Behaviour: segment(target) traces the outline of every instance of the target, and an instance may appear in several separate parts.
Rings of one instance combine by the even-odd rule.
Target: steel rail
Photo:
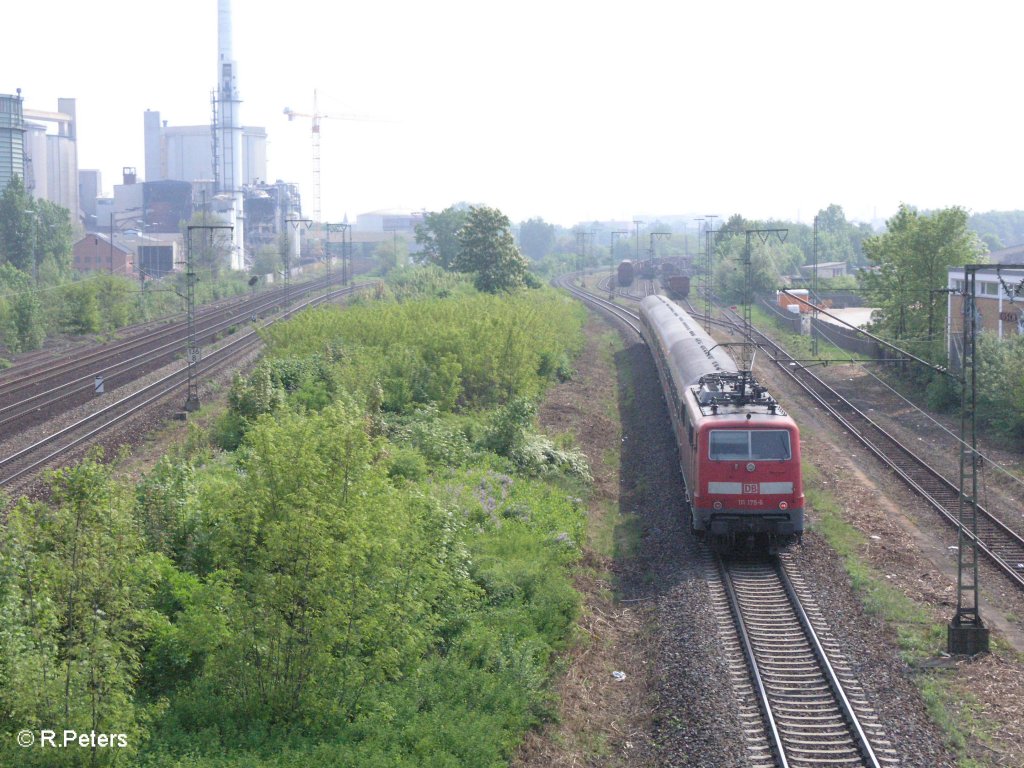
[[[836,672],[828,658],[827,654],[797,594],[784,564],[776,558],[775,567],[783,587],[790,599],[790,603],[818,661],[819,665],[825,673],[826,680],[832,690],[847,723],[851,729],[867,764],[873,768],[880,768],[878,759]]]
[[[123,352],[128,352],[166,337],[174,338],[182,333],[184,322],[173,315],[160,326],[136,333],[129,337],[110,344],[92,345],[59,353],[44,361],[31,363],[24,368],[17,364],[6,371],[0,378],[0,394],[7,395],[36,384],[40,378],[52,378],[61,372],[87,366],[91,362],[114,357]],[[234,297],[230,300],[201,308],[197,319],[206,324],[214,324],[223,322],[218,316],[226,315],[237,318],[275,306],[288,297],[295,294],[296,288],[264,292],[254,299],[248,296]],[[324,281],[322,277],[313,282],[318,285]],[[133,328],[129,327],[120,330],[130,332]]]
[[[122,398],[45,437],[7,457],[0,459],[0,467],[4,467],[28,456],[49,444],[66,436],[140,398],[149,395],[126,411],[114,416],[42,458],[0,480],[0,488],[46,465],[54,459],[88,442],[97,435],[183,386],[187,381],[188,367],[184,366]],[[318,296],[292,308],[280,316],[267,320],[257,329],[252,329],[236,337],[204,358],[199,374],[204,373],[227,362],[230,358],[259,341],[258,331],[294,314],[302,309],[318,305],[338,296],[361,290],[367,284],[360,284],[340,289],[326,296]]]
[[[951,509],[960,500],[960,489],[937,470],[906,447],[901,441],[890,434],[827,383],[799,363],[776,343],[755,329],[754,333],[762,340],[759,347],[772,354],[772,360],[781,370],[874,455],[888,467],[950,525],[976,544],[992,564],[1020,588],[1024,590],[1024,575],[1016,564],[1024,561],[1024,537],[980,504],[976,504],[980,522],[991,527],[997,536],[1002,536],[1004,541],[985,541],[980,532],[977,536],[960,523],[958,514]],[[995,551],[994,547],[1006,547],[1014,551],[1013,563]],[[716,323],[742,332],[742,327],[730,321],[715,321]],[[869,432],[889,443],[889,449],[873,440]],[[910,468],[905,468],[898,463],[893,451],[898,452]],[[930,490],[923,484],[929,481],[937,486]],[[851,416],[863,423],[857,425],[851,420]],[[920,474],[915,478],[912,471],[916,471]]]
[[[578,299],[613,315],[643,338],[639,323],[638,315],[612,302],[602,298],[590,292],[572,285],[568,281],[572,276],[563,276],[552,281],[554,285],[565,290]]]
[[[63,382],[0,408],[0,428],[4,428],[48,407],[92,390],[96,377],[102,375],[108,387],[117,378],[126,380],[115,386],[121,386],[139,375],[144,375],[154,366],[165,365],[179,355],[185,329],[181,327],[135,339],[130,346],[119,346],[105,354],[103,347],[92,355],[100,365],[104,355],[114,360],[103,368],[90,370],[88,374]],[[200,331],[201,338],[213,338],[222,332],[241,322],[248,322],[251,316],[257,315],[278,304],[279,298],[261,300],[254,304],[242,304],[220,313],[207,317]],[[7,393],[46,383],[38,373],[31,377],[34,381],[27,383],[20,381],[18,386],[8,389]],[[62,366],[67,371],[86,367],[80,359]],[[118,360],[120,354],[141,350],[132,357]],[[146,347],[146,343],[157,343],[166,338],[165,342],[154,347]],[[55,371],[49,378],[59,378]]]
[[[756,695],[757,705],[764,719],[770,748],[775,758],[779,768],[788,768],[786,752],[778,726],[773,713],[750,636],[743,616],[735,586],[730,575],[721,558],[715,558],[733,617],[734,622],[747,664],[752,684]]]
[[[848,763],[853,754],[859,755],[859,764],[868,768],[881,768],[881,764],[832,664],[795,590],[778,558],[773,558],[762,573],[755,572],[745,580],[746,603],[752,600],[753,584],[763,584],[785,598],[785,605],[775,605],[754,617],[754,630],[748,622],[742,598],[732,576],[730,566],[720,557],[717,563],[749,669],[752,685],[762,712],[767,736],[779,767]],[[784,663],[775,659],[776,670],[764,673],[758,656],[776,657],[782,650],[789,655]],[[809,716],[820,719],[817,733],[804,724]],[[816,684],[819,679],[826,686],[819,691]],[[790,710],[799,706],[798,716]]]

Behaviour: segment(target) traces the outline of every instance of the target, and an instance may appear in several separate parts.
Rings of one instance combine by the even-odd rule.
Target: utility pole
[[[960,490],[958,514],[957,583],[957,610],[947,629],[947,651],[951,654],[975,655],[989,650],[989,631],[985,626],[980,614],[978,583],[977,501],[979,469],[982,459],[977,450],[976,427],[976,341],[978,314],[976,306],[976,272],[993,269],[999,278],[1001,286],[1006,290],[1001,274],[1002,270],[1021,270],[1024,265],[990,265],[972,264],[964,266],[964,287],[962,312],[961,404]]]
[[[326,230],[326,243],[325,248],[327,287],[325,295],[329,295],[331,288],[331,278],[333,255],[331,248],[332,244],[331,237],[331,233],[340,231],[342,236],[341,282],[343,286],[345,282],[345,231],[349,224],[335,224],[325,223],[324,226]]]
[[[583,258],[582,254],[585,247],[585,240],[586,234],[583,230],[577,229],[575,231],[576,243],[576,270],[581,286],[583,283],[582,268]]]
[[[753,291],[752,282],[751,253],[751,236],[756,234],[764,245],[772,236],[776,237],[780,244],[784,242],[789,230],[785,228],[746,229],[746,238],[743,259],[745,271],[744,279],[743,330],[744,337],[747,342],[751,341]],[[752,357],[748,343],[742,347],[742,360],[741,369],[749,371],[752,364]]]
[[[709,222],[705,229],[705,273],[704,296],[704,328],[710,334],[711,326],[712,294],[713,274],[714,229],[713,220],[718,215],[705,215],[705,219]]]
[[[701,218],[695,218],[694,221],[697,225],[696,240],[696,252],[694,256],[693,266],[696,277],[698,267],[697,266],[698,263],[702,254],[701,249],[701,233],[702,225],[705,220],[702,216]],[[706,287],[707,281],[707,277],[705,273],[703,276],[702,284]]]
[[[232,231],[234,227],[227,225],[207,225],[188,225],[187,230],[186,255],[186,290],[187,318],[187,350],[188,390],[184,407],[185,413],[197,411],[200,406],[198,394],[198,379],[197,370],[201,357],[201,350],[197,340],[195,324],[195,285],[197,281],[194,262],[192,233],[197,229],[211,232],[217,230],[225,230]]]
[[[819,353],[818,346],[818,340],[816,324],[817,323],[818,287],[817,281],[818,277],[818,256],[817,252],[818,242],[818,226],[819,214],[815,214],[813,221],[812,278],[811,298],[812,310],[811,336],[812,344],[812,357],[817,357]]]
[[[398,226],[392,226],[390,227],[385,227],[383,231],[391,231],[393,234],[393,256],[395,269],[400,266],[398,262],[397,239]]]
[[[326,234],[326,238],[324,246],[324,252],[326,267],[326,272],[325,301],[329,295],[331,288],[331,264],[332,260],[331,247],[331,237],[332,225],[329,223],[325,223]]]
[[[610,237],[610,257],[611,281],[617,281],[617,277],[615,269],[615,247],[617,238],[621,236],[628,236],[628,230],[616,230],[611,232]],[[610,293],[614,292],[610,281]]]
[[[652,268],[656,268],[655,259],[655,241],[662,238],[671,239],[671,232],[650,232],[649,235],[650,240],[649,249],[650,257]]]
[[[351,224],[346,222],[340,225],[342,234],[342,285],[348,284],[351,285],[353,280],[352,255]],[[346,243],[346,234],[348,238]]]
[[[635,228],[636,254],[635,258],[637,263],[637,267],[639,267],[639,228],[643,221],[637,220],[632,220]]]
[[[38,212],[33,209],[28,209],[24,212],[31,217],[30,258],[32,262],[33,272],[33,280],[35,288],[38,289],[38,260],[36,255],[38,235],[37,232],[39,221]]]
[[[964,280],[961,374],[961,416],[960,489],[958,513],[959,528],[957,558],[958,573],[957,584],[957,610],[947,630],[947,650],[952,654],[971,654],[987,651],[989,644],[988,630],[982,621],[978,599],[978,556],[976,536],[977,528],[977,473],[980,457],[977,451],[975,425],[976,389],[975,345],[977,313],[975,304],[976,274],[979,265],[965,265]],[[968,527],[971,535],[965,534]]]
[[[299,241],[300,246],[298,250],[301,255],[301,237],[299,231],[300,226],[304,226],[304,230],[308,230],[313,223],[311,219],[303,218],[287,218],[286,222],[292,225],[296,237]],[[291,255],[289,255],[287,265],[285,265],[285,272],[284,276],[285,282],[285,298],[286,306],[290,306],[291,300],[290,286],[291,276]]]

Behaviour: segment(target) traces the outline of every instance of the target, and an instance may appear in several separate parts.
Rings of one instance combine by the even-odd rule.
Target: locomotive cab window
[[[709,454],[710,460],[729,461],[781,461],[791,459],[790,434],[785,430],[710,430]]]

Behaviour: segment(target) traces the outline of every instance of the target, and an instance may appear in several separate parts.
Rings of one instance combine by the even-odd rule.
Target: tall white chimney
[[[244,269],[244,213],[242,152],[243,148],[242,127],[240,115],[240,99],[238,89],[237,65],[232,56],[231,9],[230,0],[218,0],[218,76],[217,109],[218,175],[220,186],[216,193],[230,196],[232,201],[230,223],[234,227],[231,268],[237,270]]]

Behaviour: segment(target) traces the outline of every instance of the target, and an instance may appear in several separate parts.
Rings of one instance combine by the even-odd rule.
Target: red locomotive
[[[649,296],[639,304],[643,333],[656,362],[679,450],[680,464],[691,514],[691,530],[721,552],[750,546],[775,551],[802,536],[804,499],[801,477],[799,431],[794,421],[748,371],[739,371],[731,357],[681,307],[662,296]]]

